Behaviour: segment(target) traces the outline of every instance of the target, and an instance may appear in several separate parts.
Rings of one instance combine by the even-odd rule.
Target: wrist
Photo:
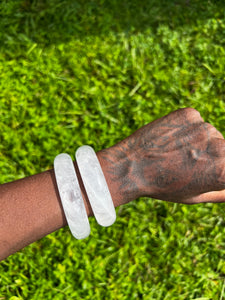
[[[97,154],[99,160],[111,194],[113,202],[115,207],[126,203],[138,198],[139,192],[134,179],[133,181],[131,176],[130,171],[132,168],[132,162],[126,152],[126,151],[123,152],[118,145],[99,151]]]

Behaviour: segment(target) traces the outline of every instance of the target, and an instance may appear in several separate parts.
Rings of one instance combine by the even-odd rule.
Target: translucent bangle
[[[82,196],[78,181],[74,167],[73,162],[70,156],[65,153],[61,153],[55,157],[54,162],[54,169],[58,188],[62,204],[68,224],[70,230],[74,237],[78,239],[82,239],[86,237],[90,234],[90,225],[88,219],[87,213],[85,208]]]
[[[110,226],[115,222],[116,218],[116,214],[115,210],[109,190],[101,167],[95,152],[92,147],[85,145],[78,148],[75,155],[78,166],[83,182],[88,197],[95,217],[98,223],[102,226]]]

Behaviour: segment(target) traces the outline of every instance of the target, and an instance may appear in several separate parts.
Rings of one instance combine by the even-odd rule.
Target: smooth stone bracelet
[[[85,145],[78,148],[75,155],[78,166],[84,185],[88,197],[95,217],[98,223],[102,226],[110,226],[115,222],[116,218],[116,214],[112,199],[101,167],[95,152],[92,147]]]
[[[61,153],[55,157],[54,164],[54,169],[58,188],[61,200],[65,214],[70,230],[74,237],[78,239],[82,239],[86,237],[90,234],[90,226],[89,222],[78,181],[74,167],[73,162],[70,156],[65,153]]]

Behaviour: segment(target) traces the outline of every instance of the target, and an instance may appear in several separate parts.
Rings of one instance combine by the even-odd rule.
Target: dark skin
[[[189,204],[204,202],[225,202],[225,141],[221,133],[202,119],[198,111],[191,108],[185,108],[173,112],[144,126],[122,141],[112,147],[99,151],[97,155],[103,170],[115,206],[119,206],[142,196],[146,196],[167,201]],[[31,243],[58,229],[67,225],[66,219],[63,211],[57,188],[53,169],[48,171],[16,181],[0,185],[0,209],[1,213],[0,220],[0,261]],[[88,216],[93,215],[91,208],[75,163],[84,201]]]
[[[112,176],[112,181],[116,182],[118,177],[122,178],[119,189],[121,194],[126,194],[127,202],[136,198],[143,196],[149,196],[153,198],[169,201],[182,203],[193,204],[201,202],[225,202],[225,167],[224,163],[225,153],[225,141],[221,133],[209,123],[205,123],[197,110],[190,108],[185,108],[173,112],[139,129],[130,136],[116,145],[103,151],[102,157],[112,165],[107,172]]]

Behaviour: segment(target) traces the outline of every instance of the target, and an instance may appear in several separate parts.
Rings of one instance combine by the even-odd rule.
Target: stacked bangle
[[[63,153],[56,156],[54,162],[54,168],[58,189],[62,204],[69,227],[74,237],[78,239],[82,239],[86,237],[90,234],[90,227],[87,214],[82,197],[81,191],[79,185],[72,159],[68,154]],[[112,199],[100,164],[92,147],[86,145],[77,149],[75,154],[80,174],[96,220],[102,226],[110,226],[116,221],[116,214]]]
[[[79,186],[72,159],[68,154],[63,153],[55,157],[54,163],[54,169],[58,188],[62,204],[65,214],[70,230],[74,237],[78,239],[82,239],[86,237],[90,234],[90,227],[87,214],[82,197],[81,191]]]
[[[109,190],[101,167],[97,157],[92,147],[85,145],[79,148],[78,148],[75,155],[78,166],[84,185],[87,194],[95,217],[98,223],[102,226],[109,226],[113,224],[116,219],[116,215],[115,210]]]

